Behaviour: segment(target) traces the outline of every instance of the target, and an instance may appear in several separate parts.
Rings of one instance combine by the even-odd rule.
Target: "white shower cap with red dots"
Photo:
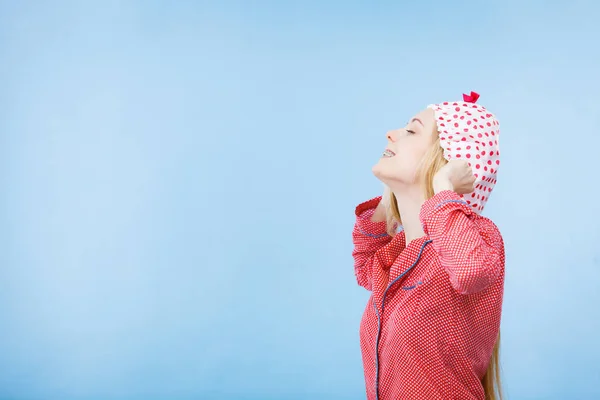
[[[464,160],[471,166],[476,179],[474,192],[460,196],[478,213],[482,211],[496,183],[498,168],[500,164],[499,137],[499,123],[493,114],[484,107],[475,103],[480,95],[472,91],[470,95],[463,95],[463,101],[447,102],[427,106],[434,110],[439,134],[440,143],[444,151],[445,160]]]

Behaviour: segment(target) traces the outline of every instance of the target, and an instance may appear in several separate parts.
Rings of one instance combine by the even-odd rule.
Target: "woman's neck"
[[[425,202],[425,198],[420,188],[396,190],[394,192],[401,218],[407,246],[413,240],[425,236],[425,234],[420,219],[420,213],[422,206]]]

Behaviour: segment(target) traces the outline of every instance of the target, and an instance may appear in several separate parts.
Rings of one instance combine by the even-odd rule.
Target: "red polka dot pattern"
[[[469,194],[461,197],[478,213],[482,211],[495,185],[500,161],[499,136],[499,123],[494,115],[483,106],[472,103],[462,101],[460,102],[447,102],[427,106],[434,110],[441,145],[444,150],[444,157],[449,161],[454,159],[467,161],[476,175],[474,197]],[[477,198],[477,202],[473,202],[473,198]]]
[[[386,222],[373,223],[369,220],[382,197],[375,198],[356,207],[356,221],[353,232],[355,276],[359,284],[372,292],[364,312],[360,327],[360,340],[367,396],[367,400],[434,400],[465,399],[484,400],[484,391],[480,380],[487,368],[500,328],[504,281],[504,247],[502,238],[496,226],[488,219],[479,215],[454,192],[442,191],[424,204],[420,216],[426,236],[412,241],[407,247],[403,231],[392,237],[386,234]]]

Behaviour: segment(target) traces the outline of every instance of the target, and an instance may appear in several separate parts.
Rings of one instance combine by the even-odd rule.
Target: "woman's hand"
[[[451,190],[461,195],[473,192],[474,188],[474,183],[476,179],[473,174],[472,169],[467,162],[459,160],[451,160],[435,174],[433,181],[433,188],[435,194],[445,190]]]

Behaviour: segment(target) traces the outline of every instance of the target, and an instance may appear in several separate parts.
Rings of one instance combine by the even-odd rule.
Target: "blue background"
[[[363,399],[365,395],[357,328],[369,294],[356,284],[353,272],[351,233],[355,204],[379,194],[383,188],[370,171],[385,146],[385,131],[399,126],[431,102],[461,99],[461,93],[475,90],[501,121],[503,161],[498,184],[484,212],[502,228],[507,248],[507,272],[502,334],[503,384],[509,399],[600,399],[599,293],[600,269],[597,160],[600,147],[598,3],[593,1],[411,2],[311,2],[89,1],[3,1],[0,9],[0,399]]]

